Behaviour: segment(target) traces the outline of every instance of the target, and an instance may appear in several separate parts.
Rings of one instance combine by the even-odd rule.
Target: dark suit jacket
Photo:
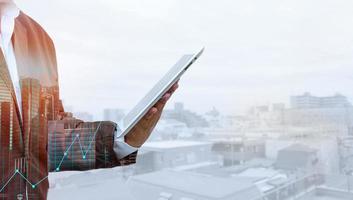
[[[60,138],[60,134],[68,134],[65,128],[70,127],[77,129],[90,127],[95,131],[94,148],[89,153],[89,159],[74,159],[64,150],[69,147],[63,143],[64,155],[60,156],[65,163],[69,159],[70,165],[60,165],[60,170],[77,170],[110,167],[135,163],[136,153],[132,154],[121,160],[116,159],[113,149],[113,134],[116,124],[109,122],[101,122],[87,123],[74,119],[68,119],[61,102],[59,94],[57,65],[54,45],[51,39],[39,24],[22,12],[16,19],[14,34],[12,38],[21,85],[22,103],[22,118],[17,104],[14,91],[7,66],[2,53],[0,53],[0,117],[1,124],[0,131],[0,199],[16,199],[22,196],[26,200],[26,186],[29,199],[46,199],[48,188],[48,149],[59,151],[59,149],[48,147],[48,129],[56,133],[49,132],[50,137]],[[52,124],[63,124],[63,132],[53,130]],[[86,166],[84,162],[92,162]]]

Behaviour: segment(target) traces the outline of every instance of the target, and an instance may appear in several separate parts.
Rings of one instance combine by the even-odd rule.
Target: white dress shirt
[[[16,62],[13,46],[11,39],[14,31],[15,24],[15,20],[19,15],[21,11],[17,8],[12,6],[2,12],[0,27],[1,25],[0,40],[0,46],[5,58],[13,85],[15,92],[16,98],[20,112],[22,118],[22,101],[21,94],[20,79]],[[131,146],[126,143],[123,138],[119,137],[114,133],[114,150],[118,159],[121,159],[134,152],[138,150],[138,149]]]
[[[12,35],[13,35],[15,19],[19,14],[20,13],[19,9],[13,8],[15,7],[10,7],[3,10],[6,11],[2,14],[1,18],[1,21],[0,46],[4,56],[6,62],[8,66],[8,68],[13,85],[15,91],[17,103],[22,117],[22,103],[21,92],[20,83],[15,56],[12,43],[11,40]]]

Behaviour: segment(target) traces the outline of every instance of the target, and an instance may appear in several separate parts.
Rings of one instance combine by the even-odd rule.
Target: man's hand
[[[155,127],[161,116],[164,107],[169,99],[176,90],[178,87],[178,83],[177,83],[172,86],[172,87],[148,112],[131,130],[125,137],[125,142],[131,146],[138,148],[142,146],[149,137]]]

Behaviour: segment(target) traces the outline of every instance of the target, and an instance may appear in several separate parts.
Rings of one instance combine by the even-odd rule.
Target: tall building
[[[1,111],[0,120],[1,118],[0,137],[1,147],[8,146],[10,143],[10,137],[9,137],[11,130],[10,122],[11,120],[11,106],[9,102],[1,102]]]
[[[24,138],[25,152],[26,157],[29,157],[30,153],[33,160],[29,162],[31,166],[28,167],[29,171],[27,171],[28,176],[33,177],[41,177],[41,172],[47,170],[46,166],[47,164],[40,165],[34,161],[37,160],[46,161],[47,156],[45,146],[41,144],[46,144],[47,140],[47,114],[49,111],[47,108],[47,99],[44,95],[42,86],[39,80],[30,78],[25,78],[21,80],[22,109],[27,113],[23,119],[23,123],[24,127],[27,127],[25,132],[26,138]]]
[[[29,114],[23,120],[24,126],[29,128],[26,129],[27,133],[23,134],[29,137],[25,139],[25,145],[26,153],[29,154],[28,149],[30,145],[30,141],[29,139],[31,133],[32,137],[31,146],[34,151],[35,155],[39,153],[39,149],[38,148],[39,144],[40,124],[39,114],[41,94],[41,86],[39,80],[29,78],[21,80],[22,96],[22,108]]]
[[[19,122],[16,115],[18,115],[11,92],[13,92],[13,88],[8,84],[12,82],[8,77],[0,77],[0,136],[0,142],[1,146],[0,153],[0,184],[6,183],[6,182],[12,175],[16,167],[17,158],[20,158],[22,155],[22,140]],[[19,181],[21,177],[14,177],[11,182],[8,183],[7,188],[4,188],[3,192],[9,191],[11,187],[12,188],[23,188],[25,183]],[[7,194],[1,193],[0,198],[12,198]],[[1,73],[4,72],[0,69]]]
[[[96,159],[96,155],[95,150],[96,149],[95,134],[97,127],[94,123],[81,123],[82,121],[74,119],[69,120],[55,121],[50,121],[48,125],[49,138],[48,139],[49,169],[50,171],[73,170],[86,170],[94,168]]]
[[[59,91],[57,86],[43,86],[41,82],[37,79],[31,78],[21,77],[21,88],[23,121],[24,133],[25,138],[23,138],[24,152],[24,158],[20,158],[23,159],[15,162],[20,163],[25,163],[24,171],[27,178],[33,181],[37,181],[41,180],[48,170],[47,156],[48,132],[48,120],[55,120],[60,119],[63,112],[61,101],[59,99]],[[16,144],[16,137],[14,137],[14,144]]]
[[[121,120],[124,116],[125,115],[123,110],[119,109],[105,109],[104,112],[104,120],[108,121],[117,122]]]
[[[60,116],[61,112],[64,110],[59,95],[59,90],[58,86],[54,86],[50,87],[43,87],[42,90],[42,98],[46,100],[45,107],[45,111],[47,120],[54,120],[61,117]]]
[[[2,139],[1,142],[2,144],[6,144],[3,142],[8,141],[9,148],[13,147],[12,146],[12,142],[9,142],[13,140],[12,119],[11,121],[13,114],[13,105],[9,102],[13,102],[12,101],[11,93],[8,90],[6,83],[1,79],[0,80],[0,93],[1,113],[0,117],[1,121],[1,127],[0,132],[2,137],[7,137],[6,139],[4,138],[4,141]],[[3,133],[7,132],[7,134]]]
[[[309,93],[305,93],[302,95],[296,96],[292,96],[290,99],[291,108],[296,109],[320,108],[327,108],[340,107],[351,106],[350,102],[348,101],[347,97],[344,96],[339,94],[332,96],[321,97],[313,96]]]
[[[207,121],[204,117],[186,109],[184,109],[184,105],[181,103],[176,103],[174,109],[170,110],[165,110],[162,115],[162,119],[169,120],[176,120],[185,123],[189,128],[196,127],[209,127],[209,125]]]
[[[353,107],[346,97],[338,94],[334,96],[322,97],[317,97],[313,96],[306,92],[303,96],[292,96],[290,100],[291,100],[291,109],[287,109],[284,113],[284,124],[292,126],[309,127],[314,128],[315,132],[322,134],[329,135],[353,135]]]

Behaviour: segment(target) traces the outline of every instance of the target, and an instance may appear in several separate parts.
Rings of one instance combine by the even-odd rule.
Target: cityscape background
[[[185,200],[212,199],[295,200],[314,200],[319,199],[332,200],[351,199],[353,195],[353,106],[346,96],[339,94],[327,96],[317,96],[307,93],[289,97],[290,106],[278,102],[250,107],[245,115],[224,115],[214,107],[205,113],[198,113],[186,107],[180,102],[174,103],[174,108],[165,110],[160,121],[149,140],[139,151],[136,165],[105,170],[96,170],[85,172],[58,172],[50,174],[50,199],[63,199],[69,195],[79,199],[93,199],[97,198],[112,199],[171,199]],[[123,109],[107,109],[103,111],[104,115],[103,119],[109,121],[118,121],[126,114]],[[76,113],[75,117],[89,121],[94,118],[88,113]],[[85,140],[91,138],[93,133],[85,131],[79,136]],[[96,191],[107,191],[103,195]],[[77,158],[82,159],[79,150]],[[49,131],[50,139],[54,131]],[[71,164],[69,160],[62,166]],[[117,192],[113,192],[116,187],[120,188]],[[92,163],[87,160],[87,165]],[[76,133],[82,129],[76,129]]]
[[[192,0],[153,0],[148,2],[141,0],[122,1],[110,0],[102,2],[82,0],[69,1],[17,0],[18,6],[39,22],[53,38],[57,48],[60,79],[60,88],[66,111],[72,112],[74,117],[89,121],[108,120],[115,122],[121,119],[182,54],[194,52],[205,45],[206,51],[198,63],[192,67],[180,82],[181,87],[172,99],[150,139],[139,151],[137,164],[132,166],[82,172],[57,172],[49,174],[50,186],[49,199],[117,199],[185,200],[224,199],[329,200],[352,199],[353,141],[353,125],[352,91],[353,77],[352,64],[353,28],[351,24],[353,2],[346,0],[341,1],[319,0],[307,1],[251,0],[230,1]],[[80,136],[90,141],[92,130],[89,134]],[[49,129],[49,140],[56,137]],[[73,138],[65,138],[69,145]],[[74,151],[81,155],[75,146]],[[67,132],[64,126],[62,133]]]

